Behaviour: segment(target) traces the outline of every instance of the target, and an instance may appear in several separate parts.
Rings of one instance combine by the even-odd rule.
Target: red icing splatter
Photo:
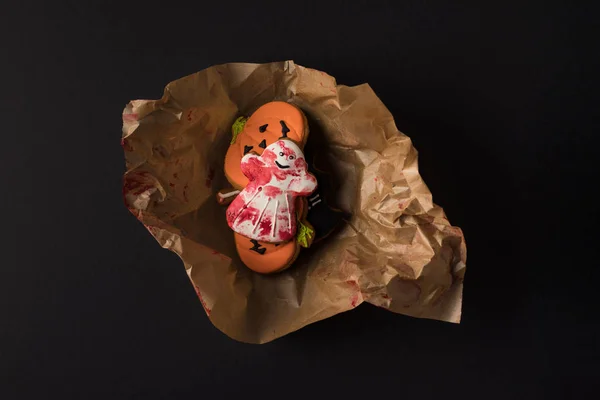
[[[296,224],[295,219],[290,219],[291,225],[291,229],[287,226],[282,227],[278,230],[278,234],[281,241],[286,241],[291,240],[294,236],[296,229]]]
[[[187,119],[188,121],[192,121],[192,116],[193,110],[191,110],[188,112]]]
[[[314,189],[310,190],[311,189],[306,189],[306,185],[303,185],[301,178],[295,178],[291,180],[290,186],[290,190],[298,196],[307,196],[314,191]],[[316,186],[316,179],[314,176],[307,174],[305,177],[305,179],[311,182]]]
[[[285,146],[280,142],[278,142],[280,151],[284,153],[284,156],[288,157],[291,155],[295,155],[295,154],[294,150],[286,146]],[[297,159],[297,161],[300,161],[302,159]]]
[[[306,161],[303,159],[299,158],[295,160],[295,168],[303,170],[308,169]]]
[[[240,224],[246,221],[250,221],[254,226],[257,221],[261,211],[254,207],[244,205],[243,199],[239,196],[231,203],[237,207],[229,207],[226,215],[228,222],[230,226],[235,222]]]
[[[273,198],[278,195],[282,193],[282,191],[281,189],[274,186],[271,186],[269,185],[264,187],[264,194],[269,197]]]
[[[249,207],[244,208],[240,215],[238,219],[239,223],[243,223],[245,221],[250,221],[253,225],[256,224],[259,216],[260,211],[257,208],[249,206]]]
[[[295,185],[299,183],[300,181],[300,179],[298,178],[293,178],[290,183],[291,185]]]
[[[261,156],[263,160],[266,164],[274,164],[275,159],[276,161],[277,156],[273,151],[269,150],[267,151],[263,151],[263,153]]]
[[[261,165],[257,168],[253,166],[254,170],[252,176],[249,180],[255,182],[258,186],[263,186],[270,182],[270,181],[273,176],[278,180],[282,181],[286,179],[286,172],[282,170],[277,167],[268,167]]]
[[[300,172],[293,170],[287,170],[287,172],[278,168],[277,168],[274,173],[274,174],[278,180],[282,180],[286,179],[286,175],[296,177],[300,177]]]
[[[175,184],[171,182],[170,181],[169,186],[172,188],[176,187],[175,186]]]
[[[174,173],[173,176],[176,180],[178,178],[178,174],[176,173]]]
[[[262,162],[256,157],[251,157],[242,160],[241,167],[242,172],[248,177],[250,181],[255,182],[257,185],[262,186],[266,185],[270,180],[270,176],[267,172],[263,170],[264,166]]]
[[[263,235],[270,235],[272,228],[272,222],[270,218],[263,218],[260,222],[259,226],[260,234]]]

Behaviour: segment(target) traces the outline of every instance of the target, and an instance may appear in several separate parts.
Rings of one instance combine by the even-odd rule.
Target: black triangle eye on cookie
[[[290,130],[287,126],[285,122],[286,121],[281,120],[280,123],[282,128],[281,131],[282,135],[281,138],[288,138],[287,133],[291,131]]]

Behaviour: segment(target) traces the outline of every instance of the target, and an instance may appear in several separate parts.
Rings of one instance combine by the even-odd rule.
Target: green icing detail
[[[310,227],[305,225],[300,221],[298,221],[298,229],[296,239],[299,244],[303,247],[308,248],[309,246],[309,239],[311,239],[312,238],[314,234],[314,230]]]
[[[230,144],[234,144],[239,134],[243,129],[247,120],[248,119],[240,115],[235,121],[232,126],[232,139],[230,143]]]

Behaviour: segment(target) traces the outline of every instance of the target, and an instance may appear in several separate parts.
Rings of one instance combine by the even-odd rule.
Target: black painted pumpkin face
[[[261,155],[265,148],[282,138],[290,139],[303,148],[308,135],[308,128],[303,112],[293,105],[283,102],[270,102],[257,109],[247,121],[243,129],[236,137],[234,143],[230,145],[225,161],[225,173],[230,183],[237,188],[244,188],[249,181],[240,170],[241,158],[250,151]]]

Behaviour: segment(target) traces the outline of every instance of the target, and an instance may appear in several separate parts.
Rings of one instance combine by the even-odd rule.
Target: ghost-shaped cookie
[[[296,233],[296,218],[295,201],[297,196],[308,196],[317,188],[316,178],[308,172],[308,167],[301,149],[292,140],[279,140],[265,148],[261,156],[251,153],[245,155],[241,161],[241,169],[249,182],[227,209],[227,222],[231,229],[240,234],[254,240],[272,243],[281,243],[293,239]]]

